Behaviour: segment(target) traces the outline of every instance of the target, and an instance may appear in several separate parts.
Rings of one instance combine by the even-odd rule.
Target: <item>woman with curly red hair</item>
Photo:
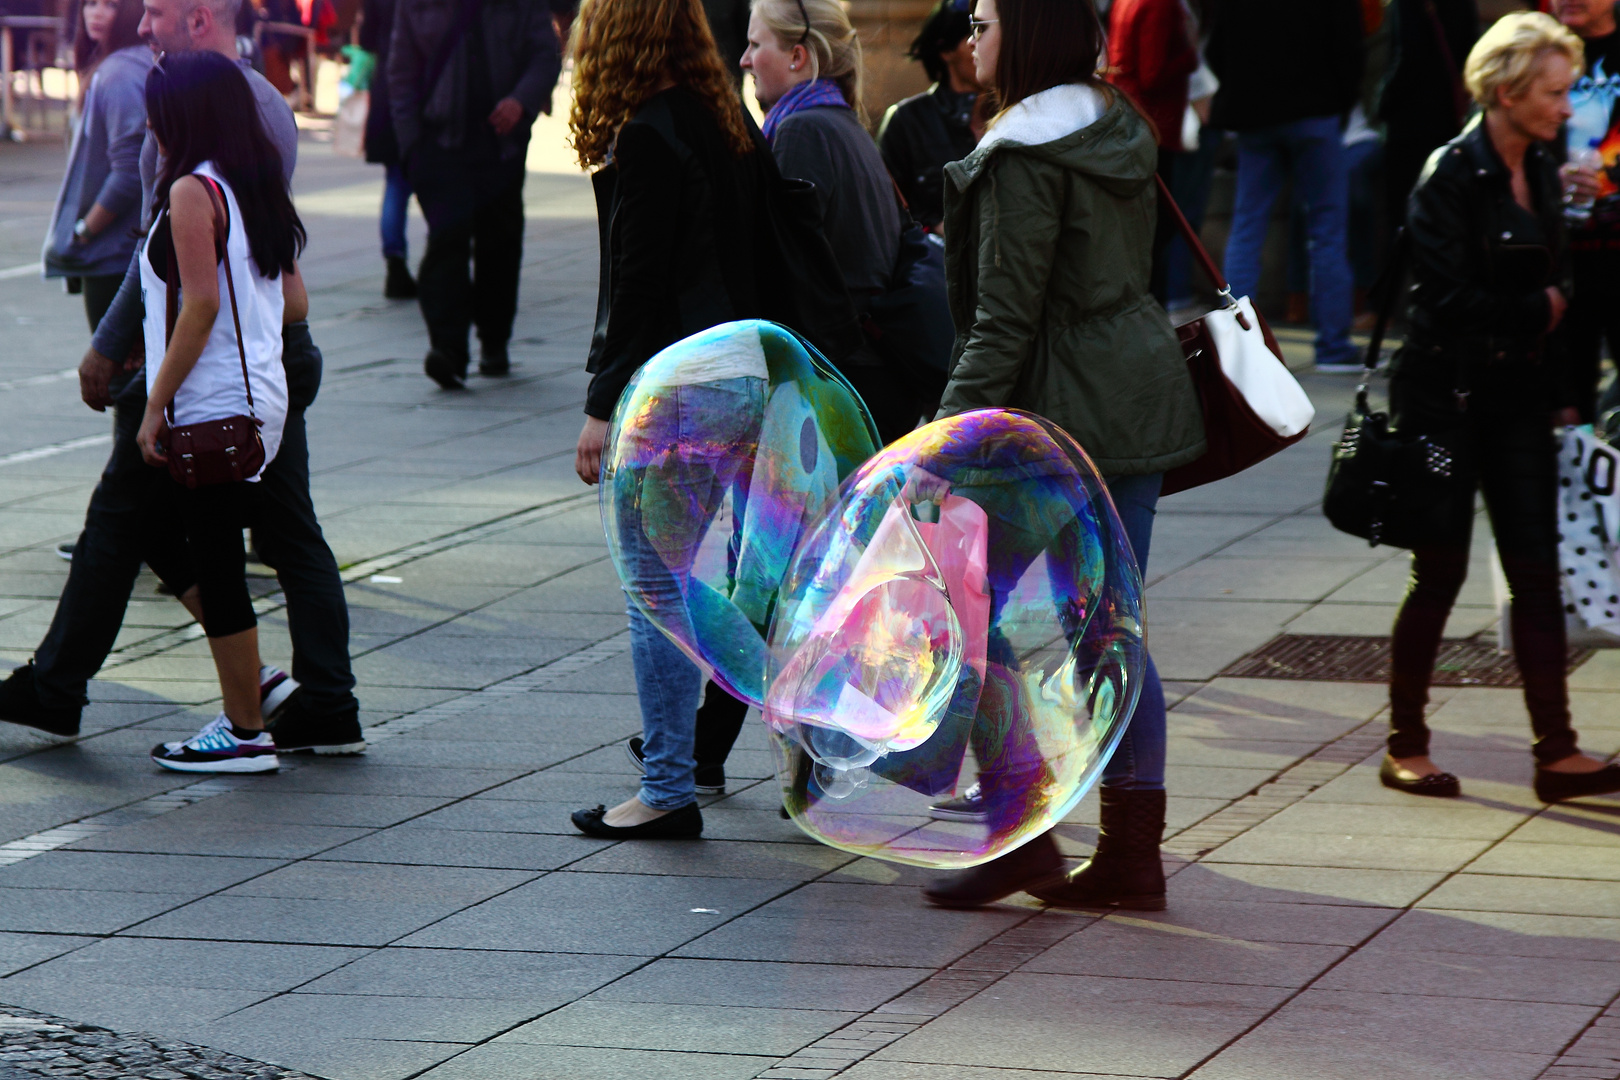
[[[590,381],[575,470],[587,485],[599,480],[608,419],[628,381],[647,360],[671,343],[721,322],[763,316],[754,269],[754,225],[769,176],[732,78],[719,57],[700,0],[586,0],[573,31],[575,101],[570,120],[572,143],[583,166],[594,170],[601,248],[597,326],[587,364]],[[694,779],[694,737],[703,680],[698,668],[631,603],[632,654],[643,717],[643,739],[631,751],[646,772],[638,795],[612,808],[601,807],[572,814],[575,826],[590,835],[614,838],[696,837],[702,829]],[[745,396],[757,379],[721,379]],[[655,573],[656,553],[648,553],[649,573]],[[733,390],[718,383],[705,393]]]

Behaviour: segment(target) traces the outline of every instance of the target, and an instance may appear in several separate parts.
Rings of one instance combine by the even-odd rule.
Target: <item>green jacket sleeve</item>
[[[942,401],[941,416],[978,408],[1005,406],[1010,401],[1041,324],[1045,299],[1064,212],[1064,170],[1020,152],[1000,152],[977,182],[976,203],[979,231],[976,302],[965,340]]]

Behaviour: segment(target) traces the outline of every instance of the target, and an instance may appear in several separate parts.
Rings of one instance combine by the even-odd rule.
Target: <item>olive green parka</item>
[[[1047,417],[1075,437],[1105,476],[1149,474],[1191,462],[1206,452],[1200,406],[1175,333],[1149,288],[1156,205],[1156,144],[1146,120],[1119,94],[1073,83],[1043,91],[1017,104],[996,122],[971,155],[945,167],[946,272],[952,313],[957,329],[951,374],[940,416],[986,407],[1016,407]]]

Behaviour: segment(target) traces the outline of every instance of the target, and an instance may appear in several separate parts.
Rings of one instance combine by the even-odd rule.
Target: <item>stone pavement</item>
[[[1168,912],[1121,915],[1045,912],[1025,896],[977,913],[928,910],[916,890],[923,873],[822,848],[780,819],[761,728],[751,725],[728,766],[732,793],[706,803],[703,842],[613,845],[576,835],[566,813],[634,790],[622,743],[639,729],[620,599],[592,497],[571,474],[593,310],[596,245],[589,184],[565,171],[533,172],[515,376],[445,395],[420,375],[423,334],[413,307],[382,302],[374,223],[381,176],[306,138],[296,188],[313,239],[305,264],[327,379],[310,419],[316,505],[349,581],[355,662],[372,750],[362,759],[289,760],[278,776],[199,780],[158,771],[144,757],[151,743],[195,731],[217,695],[205,643],[144,575],[112,661],[94,686],[85,739],[62,748],[0,726],[0,1014],[0,1075],[49,1075],[72,1064],[18,1048],[44,1015],[341,1080],[547,1080],[848,1077],[852,1080],[1029,1080],[1072,1077],[1589,1079],[1620,1076],[1620,803],[1540,808],[1528,790],[1527,724],[1516,691],[1467,688],[1436,692],[1437,755],[1464,778],[1464,799],[1420,803],[1376,784],[1384,693],[1380,686],[1217,678],[1221,668],[1280,633],[1387,633],[1405,560],[1331,532],[1317,510],[1327,449],[1351,391],[1344,379],[1305,377],[1322,416],[1316,435],[1246,476],[1164,502],[1151,559],[1149,633],[1172,696]],[[80,304],[19,268],[34,259],[62,164],[60,148],[0,145],[0,658],[20,664],[43,633],[65,574],[51,547],[74,536],[106,446],[107,420],[82,408],[70,373],[86,341]],[[1575,674],[1575,711],[1588,748],[1620,751],[1620,658],[1602,653]],[[1493,623],[1486,564],[1479,560],[1450,632],[1465,637]],[[266,660],[289,660],[279,596],[260,581]],[[1094,841],[1094,798],[1059,829],[1074,856]],[[98,1076],[189,1074],[106,1059]],[[561,160],[553,124],[542,129],[541,166]]]

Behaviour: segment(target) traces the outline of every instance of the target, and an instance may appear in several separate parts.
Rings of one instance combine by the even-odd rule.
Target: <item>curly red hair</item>
[[[618,131],[640,105],[672,81],[695,95],[708,106],[737,156],[752,152],[754,145],[744,120],[740,97],[721,60],[700,0],[584,0],[571,36],[574,99],[570,116],[570,143],[583,167],[592,168],[606,162]]]

